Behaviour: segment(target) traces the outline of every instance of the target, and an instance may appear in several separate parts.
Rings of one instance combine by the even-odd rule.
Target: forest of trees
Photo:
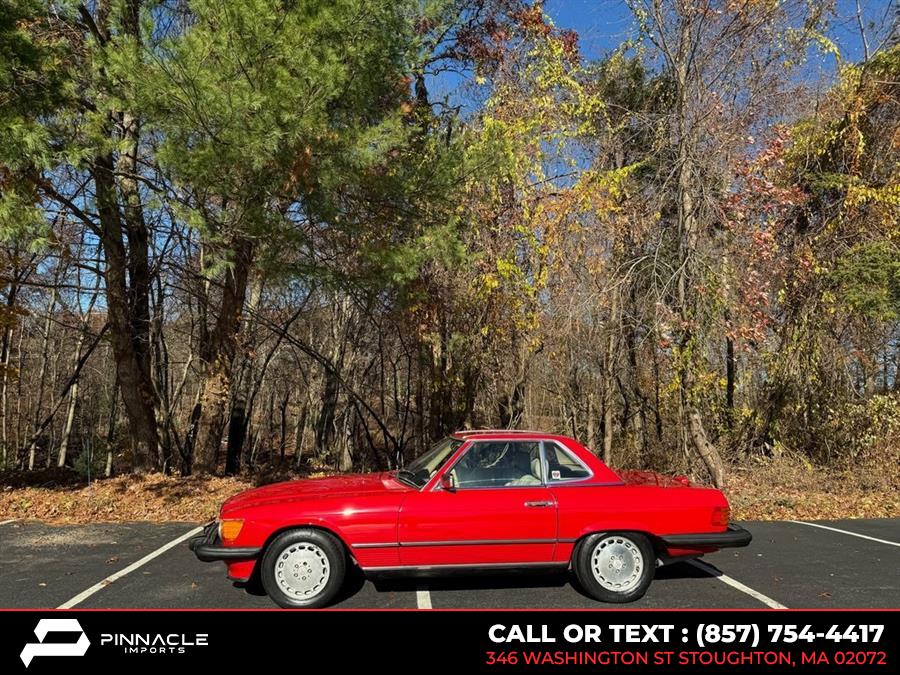
[[[583,55],[577,34],[555,26],[540,2],[499,0],[0,0],[0,469],[30,472],[65,466],[94,475],[154,471],[195,474],[317,467],[340,471],[394,468],[460,427],[535,428],[575,436],[613,465],[680,471],[719,485],[733,463],[788,454],[823,467],[876,461],[895,470],[900,456],[900,18],[894,3],[852,17],[862,49],[852,61],[829,36],[836,8],[808,0],[625,0],[635,28],[600,59]]]

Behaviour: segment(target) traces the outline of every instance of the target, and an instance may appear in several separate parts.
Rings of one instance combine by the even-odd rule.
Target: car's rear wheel
[[[346,571],[346,555],[340,542],[329,533],[311,528],[289,530],[279,535],[269,544],[261,560],[260,578],[265,591],[274,602],[284,608],[316,608],[325,606],[333,599],[342,586]]]
[[[573,567],[577,578],[583,589],[591,596],[601,601],[613,603],[625,603],[639,599],[644,595],[651,582],[655,572],[655,557],[652,546],[646,536],[636,533],[599,533],[588,536],[580,542],[573,557]]]

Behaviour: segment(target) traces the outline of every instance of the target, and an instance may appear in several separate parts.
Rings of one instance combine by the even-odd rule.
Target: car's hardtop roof
[[[540,431],[530,430],[490,429],[478,429],[474,430],[463,430],[455,432],[450,436],[462,440],[502,438],[509,438],[513,437],[525,440],[574,440],[569,437]]]

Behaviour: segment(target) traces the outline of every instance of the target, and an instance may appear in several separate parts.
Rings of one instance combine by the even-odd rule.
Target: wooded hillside
[[[731,466],[786,456],[836,470],[859,467],[896,481],[900,450],[900,40],[895,4],[858,19],[864,58],[849,61],[829,35],[833,7],[804,0],[627,0],[635,24],[630,36],[600,60],[581,54],[578,34],[555,26],[541,4],[515,0],[99,0],[89,3],[3,0],[0,8],[0,466],[17,473],[69,466],[85,477],[158,470],[186,474],[396,468],[451,431],[466,427],[534,428],[573,435],[613,465],[683,472],[721,486]]]

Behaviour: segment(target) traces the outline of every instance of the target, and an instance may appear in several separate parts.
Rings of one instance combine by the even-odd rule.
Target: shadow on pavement
[[[414,592],[425,587],[431,591],[487,590],[508,589],[559,588],[570,585],[583,596],[590,597],[583,591],[574,575],[568,571],[563,572],[554,570],[540,571],[531,570],[477,571],[470,570],[465,572],[421,573],[414,576],[386,575],[373,576],[371,580],[378,591]],[[654,578],[654,583],[662,581],[678,579],[701,579],[719,575],[712,572],[708,573],[684,562],[680,562],[658,568]]]

